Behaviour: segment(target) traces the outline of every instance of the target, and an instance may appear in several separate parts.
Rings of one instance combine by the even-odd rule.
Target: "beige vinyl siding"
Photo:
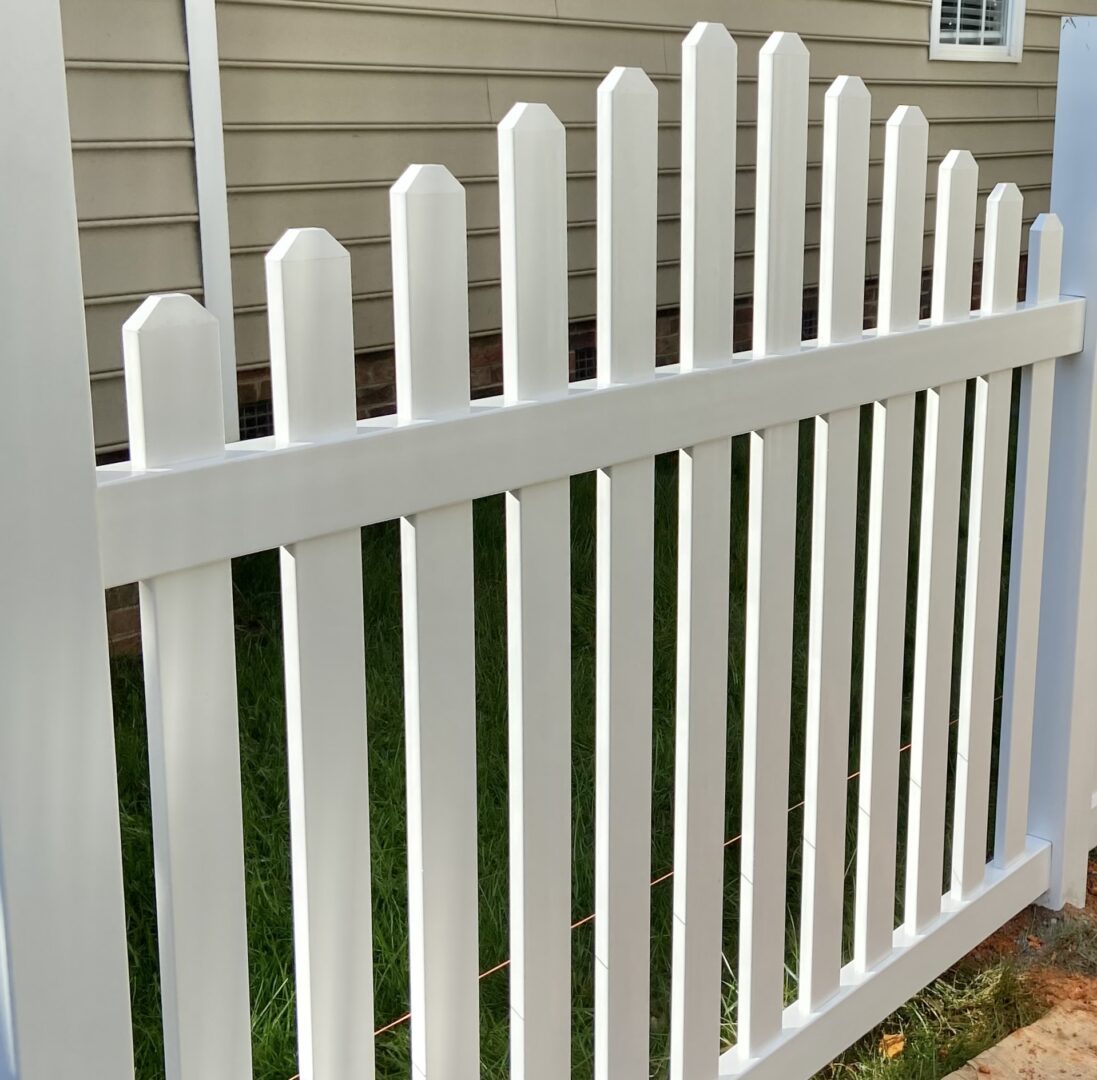
[[[615,64],[643,66],[660,91],[659,303],[677,304],[680,40],[694,21],[711,18],[728,24],[740,46],[740,113],[736,290],[750,292],[757,52],[773,29],[796,29],[812,51],[807,281],[816,277],[823,94],[835,76],[850,72],[864,77],[873,95],[869,272],[875,272],[884,121],[898,104],[920,105],[932,123],[930,150],[935,163],[956,146],[977,154],[983,194],[1001,180],[1015,180],[1025,192],[1027,221],[1048,206],[1060,13],[1097,13],[1097,0],[1061,0],[1061,10],[1030,2],[1021,64],[931,62],[928,57],[930,0],[387,0],[217,0],[239,366],[260,368],[268,361],[263,255],[287,227],[320,224],[351,251],[357,348],[388,348],[393,340],[387,188],[411,161],[446,164],[466,187],[468,199],[471,330],[489,334],[500,325],[495,126],[516,100],[546,101],[568,126],[570,315],[580,319],[594,314],[595,91],[603,75]],[[118,328],[141,292],[163,287],[201,291],[181,0],[65,0],[66,40],[70,57],[94,62],[70,66],[91,351],[97,389],[97,436],[102,446],[118,437]],[[137,9],[138,21],[115,33],[112,25]]]
[[[201,294],[201,273],[183,0],[61,0],[92,388],[96,446],[103,450],[126,444],[125,408],[121,376],[121,325],[149,292],[183,290]]]
[[[1016,180],[1026,192],[1026,218],[1047,208],[1057,62],[1058,16],[1031,9],[1027,20],[1025,60],[1019,65],[929,62],[929,0],[678,0],[461,0],[460,5],[399,0],[383,4],[308,0],[220,0],[219,9],[235,296],[239,311],[238,345],[241,364],[262,363],[266,356],[262,255],[286,226],[318,223],[331,231],[352,251],[356,337],[359,348],[388,347],[392,340],[387,188],[410,161],[440,161],[467,185],[472,332],[497,331],[500,319],[495,126],[516,100],[545,100],[568,126],[570,314],[577,319],[594,314],[595,93],[599,81],[614,64],[642,65],[660,90],[659,302],[667,307],[677,302],[679,108],[680,43],[689,25],[700,18],[724,21],[740,45],[739,221],[736,290],[750,290],[757,52],[773,28],[797,29],[812,51],[807,279],[816,279],[823,94],[834,77],[851,71],[867,78],[874,101],[870,269],[875,267],[884,120],[898,104],[918,103],[932,120],[931,154],[937,162],[954,146],[967,147],[980,159],[983,192],[1001,180]]]

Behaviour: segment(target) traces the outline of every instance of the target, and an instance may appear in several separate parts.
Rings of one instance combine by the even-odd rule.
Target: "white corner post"
[[[0,187],[0,324],[3,328],[0,451],[8,465],[0,482],[0,607],[4,616],[0,630],[0,1079],[43,1080],[81,1076],[133,1078],[133,1063],[114,740],[96,509],[93,439],[76,212],[59,4],[54,0],[5,7],[0,38],[0,144],[5,148]]]
[[[1072,17],[1063,21],[1054,146],[1051,206],[1062,222],[1064,233],[1062,292],[1087,298],[1085,339],[1082,352],[1059,360],[1055,384],[1043,584],[1037,669],[1028,832],[1052,843],[1052,873],[1046,904],[1054,908],[1085,902],[1087,853],[1093,840],[1091,806],[1094,788],[1097,709],[1097,426],[1097,198],[1097,153],[1093,117],[1097,102],[1097,18]]]
[[[185,0],[185,11],[196,174],[204,306],[217,319],[220,330],[221,372],[226,442],[239,439],[239,425],[234,318],[220,75],[215,0]]]

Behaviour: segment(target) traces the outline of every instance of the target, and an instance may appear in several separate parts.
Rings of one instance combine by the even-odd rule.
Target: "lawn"
[[[235,561],[234,580],[255,1076],[260,1080],[289,1080],[296,1072],[289,839],[278,562],[276,552],[267,552]],[[387,1029],[377,1037],[378,1077],[407,1077],[409,1069],[408,981],[401,607],[398,524],[388,523],[362,530],[373,874],[376,1015],[361,1022]],[[476,648],[481,971],[497,968],[507,957],[507,743],[505,538],[502,496],[478,501],[475,507]],[[146,742],[140,661],[116,657],[113,672],[137,1064],[141,1080],[163,1076]],[[577,921],[594,911],[594,780],[595,486],[592,474],[572,480],[573,822],[573,913]],[[671,454],[657,460],[656,476],[652,874],[659,878],[673,866],[673,780],[676,627],[677,461]],[[743,623],[749,444],[741,437],[733,447],[728,736],[725,871],[725,1039],[734,1038],[742,722]],[[801,426],[790,789],[786,993],[795,998],[803,757],[813,428]],[[651,983],[652,1076],[665,1075],[668,1049],[672,885],[668,878],[652,888]],[[593,925],[588,921],[573,932],[573,1076],[590,1077],[593,1042]],[[481,979],[482,1076],[495,1078],[508,1074],[508,975],[505,967]],[[862,416],[855,642],[862,639],[870,413]],[[1024,1013],[1005,968],[996,983],[978,984],[977,993],[998,1003],[1003,1024],[983,1024],[990,1042]],[[878,1052],[870,1037],[830,1071],[835,1075],[876,1075]],[[861,649],[855,646],[850,772],[857,770]],[[847,909],[851,907],[857,777],[849,783]],[[961,975],[926,993],[970,1001]],[[916,449],[912,537],[916,535],[921,453]],[[909,728],[911,655],[907,657],[904,727]],[[913,606],[908,619],[908,654],[912,651]],[[916,551],[912,549],[910,584],[916,579]],[[939,1073],[919,1070],[895,1075],[932,1076]],[[946,1061],[935,1047],[930,1062]],[[906,825],[903,799],[900,842]]]

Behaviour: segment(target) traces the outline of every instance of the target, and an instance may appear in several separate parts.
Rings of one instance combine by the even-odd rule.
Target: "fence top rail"
[[[451,418],[402,423],[392,415],[361,421],[347,438],[279,446],[272,438],[231,444],[220,457],[144,471],[122,462],[97,469],[99,522],[104,581],[108,587],[382,521],[729,436],[1074,353],[1082,347],[1085,302],[1067,297],[1051,303],[934,326],[924,322],[910,331],[888,335],[867,332],[858,341],[819,347],[807,342],[798,352],[755,359],[748,352],[704,370],[683,373],[675,366],[662,367],[651,382],[597,387],[592,382],[575,383],[559,399],[504,405],[502,397],[475,401],[467,412]]]

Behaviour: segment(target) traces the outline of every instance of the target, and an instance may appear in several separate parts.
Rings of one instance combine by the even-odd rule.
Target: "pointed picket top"
[[[224,451],[224,418],[221,385],[219,331],[217,320],[189,294],[178,293],[149,296],[123,326],[124,367],[131,461],[136,468],[154,468],[182,461],[216,456]]]
[[[445,166],[438,164],[413,164],[408,167],[391,188],[391,194],[399,196],[441,195],[463,195],[464,191],[463,187]]]
[[[1059,301],[1061,289],[1061,272],[1063,248],[1063,227],[1057,213],[1043,213],[1038,216],[1030,229],[1026,302],[1029,306]]]
[[[314,228],[295,228],[287,230],[267,254],[266,259],[267,263],[324,259],[349,259],[349,253],[326,229]]]
[[[941,177],[968,173],[978,173],[978,165],[970,151],[962,149],[953,149],[945,156],[940,166]]]
[[[878,329],[880,333],[900,332],[918,324],[921,288],[929,123],[919,107],[906,105],[897,108],[887,120],[885,135],[885,158],[882,212]]]
[[[900,129],[905,131],[914,130],[928,130],[928,121],[920,107],[912,105],[900,105],[894,110],[885,126],[890,129]]]
[[[352,433],[357,419],[355,384],[350,255],[328,231],[319,228],[289,229],[266,256],[272,390],[275,436],[281,444]]]
[[[862,79],[857,76],[843,75],[837,77],[828,88],[824,97],[829,100],[871,100],[871,94]]]
[[[597,92],[597,296],[598,382],[604,385],[649,379],[654,375],[657,237],[658,119],[658,91],[641,68],[616,67],[601,83]]]
[[[822,345],[855,339],[863,333],[869,155],[871,116],[871,95],[862,80],[855,76],[839,76],[825,93],[820,234],[818,343]]]
[[[416,164],[409,167],[390,190],[397,409],[401,422],[450,415],[466,411],[469,404],[469,348],[468,273],[465,190],[447,169],[438,164]]]
[[[765,56],[807,57],[809,52],[799,35],[795,32],[781,31],[774,31],[760,50],[760,55]]]
[[[610,94],[615,96],[622,95],[657,95],[656,88],[647,74],[642,68],[634,67],[617,66],[608,74],[599,86],[597,91],[599,96]]]
[[[123,325],[123,332],[139,333],[143,336],[158,332],[175,330],[181,327],[195,327],[216,323],[215,317],[191,295],[184,293],[167,293],[148,296]]]
[[[714,55],[721,54],[728,55],[737,54],[737,44],[724,24],[715,22],[698,22],[692,28],[683,41],[683,51],[703,52]]]
[[[973,270],[975,225],[978,191],[978,166],[969,151],[952,149],[946,156],[939,167],[931,313],[932,321],[939,323],[960,319],[970,314]]]
[[[498,126],[498,131],[532,132],[564,131],[563,125],[549,106],[543,103],[519,102],[513,105]]]
[[[1023,196],[1015,183],[998,183],[987,200],[981,303],[981,310],[986,313],[995,313],[1013,310],[1017,306],[1023,206]]]
[[[680,361],[683,372],[727,360],[732,354],[732,301],[733,297],[738,47],[723,24],[703,22],[695,25],[682,45],[681,206],[681,292]]]
[[[500,236],[504,398],[508,404],[563,395],[568,387],[567,193],[565,128],[548,106],[540,103],[516,103],[498,127],[499,161]]]
[[[809,78],[810,55],[797,35],[778,31],[770,37],[759,56],[758,79],[753,337],[753,350],[755,357],[796,350],[801,345]]]

